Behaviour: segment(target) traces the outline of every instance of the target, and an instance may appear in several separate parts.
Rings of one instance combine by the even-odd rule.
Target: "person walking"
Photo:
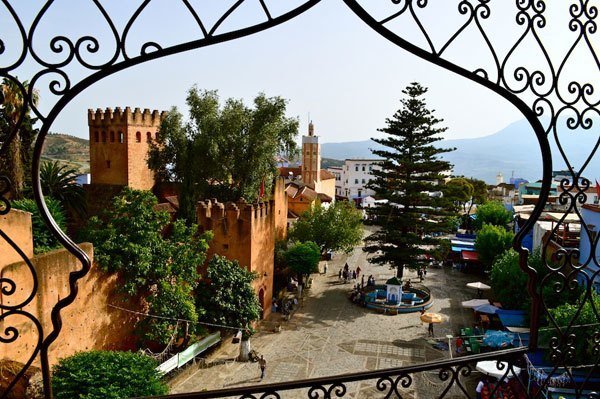
[[[340,281],[342,278],[342,269],[339,269],[338,277]]]
[[[360,266],[357,266],[356,271],[357,278],[360,277],[361,270]]]
[[[429,323],[428,328],[428,335],[432,337],[434,337],[433,323]]]
[[[324,272],[325,276],[327,274],[328,264],[329,263],[325,262],[324,267]]]
[[[361,282],[361,287],[364,288],[365,284],[365,280],[364,275],[362,275]]]
[[[476,399],[482,399],[482,392],[485,384],[483,380],[480,380],[476,387]]]
[[[262,354],[259,360],[258,359],[258,363],[261,373],[260,380],[264,379],[266,367],[267,363]]]
[[[352,273],[352,279],[355,280],[357,279],[357,272],[354,270]]]

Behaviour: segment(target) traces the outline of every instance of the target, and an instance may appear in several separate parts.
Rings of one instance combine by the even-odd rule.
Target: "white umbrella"
[[[473,282],[471,283],[467,283],[466,286],[472,288],[479,290],[487,290],[491,289],[491,287],[481,282]]]
[[[464,301],[462,302],[462,306],[466,308],[474,308],[483,305],[489,304],[489,300],[485,299],[471,299],[473,300]]]
[[[476,369],[481,372],[489,376],[499,379],[503,378],[503,377],[508,379],[520,374],[521,370],[519,367],[513,366],[510,370],[508,363],[504,362],[500,362],[502,369],[497,368],[498,362],[496,361],[481,361],[476,364]]]

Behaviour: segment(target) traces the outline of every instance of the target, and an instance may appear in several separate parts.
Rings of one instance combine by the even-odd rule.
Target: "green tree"
[[[377,207],[368,209],[369,219],[379,228],[367,238],[367,245],[364,250],[375,255],[370,260],[381,265],[389,265],[397,270],[397,277],[402,278],[405,267],[418,269],[424,261],[423,254],[433,251],[423,246],[437,247],[440,242],[439,238],[434,237],[429,233],[449,231],[450,227],[448,217],[455,215],[453,202],[446,197],[429,194],[441,190],[437,183],[444,179],[444,172],[451,170],[452,165],[438,157],[443,154],[454,150],[438,148],[433,144],[442,139],[440,135],[447,129],[438,127],[441,120],[434,117],[422,97],[428,91],[417,83],[412,83],[402,92],[408,97],[401,100],[402,107],[390,118],[386,119],[387,127],[378,130],[388,135],[382,139],[372,139],[387,148],[372,151],[377,156],[383,158],[381,170],[372,171],[375,177],[368,186],[375,191],[377,196],[389,201]]]
[[[320,258],[320,249],[318,245],[312,241],[308,241],[303,243],[299,242],[292,244],[285,253],[286,264],[300,277],[298,281],[304,281],[302,276],[308,276],[313,273],[318,272],[318,265]]]
[[[208,263],[206,278],[199,282],[197,290],[197,306],[206,310],[205,318],[206,322],[246,329],[250,328],[251,323],[261,317],[262,311],[252,284],[257,276],[240,265],[237,261],[233,261],[221,256],[215,255]]]
[[[108,351],[91,351],[87,352],[81,352],[61,360],[54,366],[52,376],[52,385],[54,394],[57,399],[83,398],[88,399],[115,399],[168,394],[168,387],[155,369],[158,365],[157,361],[140,353]]]
[[[495,299],[502,303],[504,309],[519,309],[529,311],[531,304],[531,300],[527,292],[527,274],[520,269],[519,262],[519,254],[515,251],[511,249],[505,251],[497,257],[492,266],[490,277],[490,281],[494,294]],[[539,250],[529,256],[529,265],[540,271],[542,270],[542,264]]]
[[[475,224],[477,228],[482,228],[482,225],[489,224],[506,228],[512,219],[512,215],[510,211],[506,210],[502,203],[495,201],[491,201],[477,207]]]
[[[261,93],[256,97],[252,108],[246,106],[241,100],[227,99],[222,107],[216,91],[201,91],[194,87],[188,91],[187,104],[190,110],[190,122],[184,125],[182,116],[174,107],[162,123],[157,140],[151,143],[148,164],[156,173],[159,180],[181,183],[180,204],[180,215],[190,222],[194,220],[196,203],[200,198],[217,197],[224,201],[229,200],[236,201],[243,197],[251,203],[258,198],[262,183],[268,191],[276,174],[276,155],[283,152],[292,153],[296,151],[295,138],[298,132],[298,120],[286,117],[286,101],[279,97],[267,97]]]
[[[92,217],[83,236],[94,244],[95,259],[105,271],[121,273],[123,282],[122,291],[131,297],[142,296],[148,304],[150,314],[168,318],[164,319],[149,317],[142,320],[138,325],[143,339],[163,343],[167,343],[175,332],[177,323],[174,319],[197,321],[203,310],[195,308],[193,291],[200,277],[197,270],[204,263],[210,234],[198,234],[196,225],[187,226],[183,220],[176,220],[172,225],[172,233],[167,236],[162,235],[170,221],[169,215],[165,212],[155,210],[157,201],[153,193],[125,188],[122,193],[114,198],[112,204],[100,218]],[[178,334],[182,335],[184,331],[178,329]]]
[[[35,254],[40,254],[54,249],[61,248],[61,244],[58,240],[47,227],[34,200],[30,199],[14,200],[11,204],[13,208],[28,212],[32,214],[32,229],[34,249]],[[45,202],[51,215],[59,227],[64,231],[66,227],[66,217],[63,209],[58,201],[50,197],[46,197]]]
[[[7,176],[12,182],[11,193],[14,199],[22,198],[26,183],[30,183],[31,173],[31,167],[32,145],[39,131],[33,127],[37,120],[30,115],[30,104],[26,102],[25,93],[29,91],[29,81],[18,82],[5,77],[0,87],[0,94],[2,106],[0,110],[0,142],[5,142],[16,128],[16,133],[9,146],[7,156],[0,159],[0,173]],[[32,101],[35,106],[38,102],[38,95],[37,90],[32,90]],[[21,125],[16,127],[22,117]]]
[[[455,203],[457,207],[462,208],[463,212],[466,212],[466,205],[473,197],[473,193],[474,189],[471,183],[467,179],[463,178],[453,178],[445,184],[443,188],[443,192],[447,199]]]
[[[362,212],[356,209],[352,203],[347,201],[338,201],[326,207],[319,203],[301,215],[300,219],[296,222],[289,233],[290,239],[302,242],[312,241],[319,247],[322,254],[331,251],[339,251],[350,252],[355,246],[360,244],[363,235]]]
[[[43,193],[59,201],[64,209],[72,209],[81,215],[85,214],[86,209],[85,194],[83,188],[75,182],[77,171],[65,165],[60,165],[59,161],[49,162],[43,162],[40,168],[40,180]]]
[[[479,231],[475,240],[475,248],[478,252],[480,261],[481,261],[486,269],[491,268],[496,258],[510,248],[514,238],[514,234],[501,227],[485,223]]]
[[[487,185],[484,181],[477,179],[472,178],[468,178],[467,180],[473,188],[473,192],[472,197],[469,208],[467,209],[467,213],[471,213],[471,209],[474,204],[481,205],[486,203],[488,198],[488,190]]]

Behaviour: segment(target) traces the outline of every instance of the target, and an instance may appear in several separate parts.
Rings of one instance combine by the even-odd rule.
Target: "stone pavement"
[[[311,289],[306,292],[303,306],[297,310],[289,322],[280,321],[280,314],[273,315],[273,320],[262,322],[262,328],[251,340],[253,348],[267,359],[266,377],[260,382],[260,372],[257,363],[242,363],[233,361],[239,351],[239,346],[226,342],[207,359],[208,366],[186,373],[186,377],[178,379],[171,388],[171,393],[190,392],[296,380],[409,365],[449,357],[449,352],[436,350],[427,341],[427,325],[420,324],[419,313],[392,315],[383,315],[351,303],[347,297],[352,287],[351,283],[344,284],[338,280],[338,271],[347,262],[352,270],[360,265],[365,278],[372,274],[378,283],[382,283],[393,275],[394,271],[386,267],[369,264],[365,253],[358,246],[350,255],[338,255],[329,263],[328,275],[314,275]],[[466,283],[477,280],[476,276],[468,275],[454,270],[433,268],[429,270],[424,282],[431,291],[435,301],[429,311],[445,314],[448,321],[435,326],[435,336],[442,338],[457,331],[461,327],[471,325],[473,321],[472,310],[461,308],[461,301],[475,298],[475,292],[465,287]],[[436,375],[425,376],[418,377],[404,397],[428,398],[428,388],[440,395],[444,387]],[[378,397],[382,394],[375,390],[375,381],[347,384],[348,391],[345,397]],[[307,397],[305,392],[295,391],[284,393],[283,397]],[[419,281],[415,272],[406,271],[404,277]],[[272,332],[274,325],[281,323],[281,332]]]

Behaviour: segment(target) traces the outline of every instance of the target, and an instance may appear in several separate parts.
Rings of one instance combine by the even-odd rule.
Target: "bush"
[[[496,258],[510,248],[514,238],[514,234],[501,227],[489,224],[485,224],[478,233],[475,242],[475,248],[479,254],[479,258],[486,269],[489,269],[493,264]]]
[[[512,221],[512,216],[511,212],[505,209],[502,203],[495,201],[491,201],[477,207],[475,223],[476,228],[480,229],[486,224],[497,226],[505,227]]]
[[[300,276],[309,275],[312,273],[318,272],[318,265],[320,258],[320,250],[316,243],[310,241],[302,243],[296,243],[289,248],[285,253],[285,259],[288,266]]]
[[[11,204],[13,208],[31,213],[32,215],[32,226],[34,250],[35,254],[40,254],[55,249],[60,248],[61,244],[58,240],[47,227],[34,200],[30,199],[14,200]],[[47,207],[55,221],[63,231],[66,227],[66,220],[64,211],[58,201],[46,196],[45,201]]]
[[[140,354],[129,352],[101,351],[92,351],[88,352],[81,352],[67,358],[61,359],[53,370],[52,384],[56,399],[71,399],[75,398],[96,399],[116,399],[143,396],[168,394],[168,388],[155,369],[159,364],[153,359]]]

